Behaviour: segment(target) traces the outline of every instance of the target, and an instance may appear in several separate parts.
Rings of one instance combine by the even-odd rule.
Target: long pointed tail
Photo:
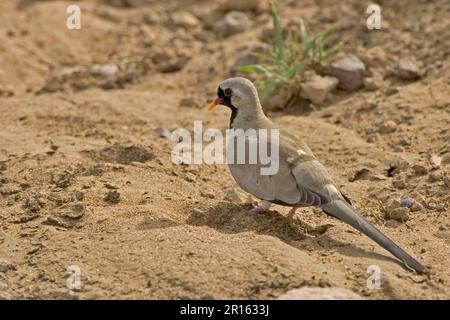
[[[400,260],[408,267],[411,268],[420,273],[424,271],[425,267],[396,244],[372,225],[363,217],[349,204],[342,200],[337,200],[321,206],[322,210],[326,213],[350,225],[373,240]]]

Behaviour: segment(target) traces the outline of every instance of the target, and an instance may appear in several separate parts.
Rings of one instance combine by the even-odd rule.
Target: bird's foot
[[[268,209],[267,209],[263,206],[260,206],[253,208],[249,210],[249,212],[254,213],[263,213],[268,211]]]
[[[292,207],[288,214],[288,218],[289,220],[293,220],[293,216],[295,215],[296,211],[299,208],[297,207]]]
[[[249,212],[254,213],[263,213],[268,211],[271,206],[271,203],[267,201],[263,200],[262,199],[261,205],[250,210],[249,211]]]

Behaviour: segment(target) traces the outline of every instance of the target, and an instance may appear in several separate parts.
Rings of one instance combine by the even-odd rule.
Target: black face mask
[[[226,96],[224,91],[219,85],[217,95],[222,101],[222,104],[226,106],[231,109],[232,113],[231,112],[230,123],[230,128],[232,128],[232,125],[235,118],[237,114],[237,108],[233,106],[231,102],[231,98],[232,94]]]

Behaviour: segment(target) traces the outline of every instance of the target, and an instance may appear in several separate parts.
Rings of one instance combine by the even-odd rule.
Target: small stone
[[[377,77],[367,77],[369,78],[364,78],[363,83],[365,88],[370,91],[375,91],[381,88],[383,82],[381,81],[383,80]]]
[[[400,207],[405,207],[409,208],[411,207],[413,202],[411,198],[402,198],[400,201]]]
[[[376,46],[366,50],[358,53],[361,59],[368,68],[383,68],[386,66],[386,62],[387,58],[386,54],[382,47],[378,46]]]
[[[450,164],[450,153],[447,153],[443,155],[441,160],[441,164],[443,165],[447,165]]]
[[[390,219],[386,221],[384,225],[385,226],[389,228],[396,228],[402,224],[399,221],[391,219]]]
[[[403,189],[407,188],[408,184],[407,186],[406,179],[402,176],[396,176],[392,182],[393,187],[397,188],[398,189]]]
[[[420,78],[422,74],[419,70],[419,68],[415,58],[411,57],[403,57],[398,61],[397,68],[397,75],[400,79],[407,80],[416,80]]]
[[[409,218],[408,214],[409,212],[409,208],[401,207],[398,208],[390,210],[387,212],[389,220],[390,219],[391,219],[399,221],[407,221]]]
[[[388,87],[387,89],[386,87],[385,94],[388,96],[390,96],[398,93],[399,91],[400,90],[396,87]]]
[[[18,186],[14,185],[5,185],[0,188],[0,194],[3,195],[11,195],[19,193],[21,190]]]
[[[120,196],[121,196],[119,192],[115,190],[110,190],[112,191],[108,191],[108,192],[104,198],[104,201],[112,204],[116,204],[120,202]]]
[[[50,182],[51,183],[60,188],[66,188],[74,182],[74,175],[70,172],[66,170],[64,170],[61,172],[53,173]]]
[[[412,212],[416,212],[424,210],[424,206],[419,202],[414,200],[412,203],[411,208],[410,206],[410,211]]]
[[[162,138],[171,139],[172,134],[171,131],[166,128],[157,128],[154,130],[157,135]]]
[[[314,104],[319,105],[323,103],[327,98],[331,92],[336,88],[338,83],[338,79],[331,77],[325,77],[317,76],[313,81],[307,82],[301,85],[300,97],[308,99]]]
[[[196,180],[196,176],[193,174],[189,172],[184,175],[184,179],[189,182],[195,182]]]
[[[191,32],[199,30],[201,26],[200,21],[192,14],[186,11],[182,11],[184,12],[177,12],[172,15],[172,20],[175,25],[180,26],[187,30]]]
[[[440,166],[442,162],[442,157],[438,156],[433,154],[432,156],[431,154],[430,160],[431,164],[435,167],[437,168],[440,167]]]
[[[240,66],[258,64],[259,60],[258,54],[267,52],[270,50],[270,46],[264,43],[255,43],[246,48],[244,51],[240,52],[236,58],[235,62],[233,64],[233,69]]]
[[[6,260],[2,259],[0,259],[0,271],[1,273],[5,273],[10,270],[15,270],[15,269],[14,265],[10,262]]]
[[[387,134],[395,132],[397,128],[397,124],[393,121],[391,120],[387,120],[389,121],[384,122],[379,126],[378,130],[380,134]]]
[[[72,219],[80,219],[85,213],[85,205],[81,202],[76,202],[78,203],[71,204],[66,207],[60,214],[61,217],[64,217]]]
[[[442,180],[443,176],[442,173],[441,173],[437,171],[432,171],[429,175],[429,180],[432,182],[437,182],[441,180]]]
[[[223,199],[225,201],[231,202],[234,203],[242,203],[246,201],[245,196],[240,192],[236,189],[230,189],[225,195]]]
[[[365,72],[365,67],[363,62],[358,59],[355,55],[349,55],[344,58],[334,62],[329,66],[328,70],[328,74],[338,79],[338,87],[343,90],[352,91],[359,89],[363,84],[363,80]]]
[[[222,36],[226,37],[245,31],[250,25],[250,20],[245,13],[238,11],[233,11],[226,14],[224,18],[217,23],[214,27],[214,31]]]
[[[423,175],[428,173],[428,170],[424,165],[420,164],[416,164],[412,166],[412,168],[414,172],[415,173],[419,175]]]
[[[5,171],[7,167],[6,166],[6,162],[4,161],[0,161],[0,172]]]
[[[449,188],[450,190],[450,176],[446,175],[443,177],[444,184],[448,187],[446,188]]]
[[[114,76],[118,73],[119,69],[117,65],[113,64],[105,64],[101,65],[93,66],[92,71],[93,74],[97,74],[104,77],[110,77]]]
[[[203,218],[205,216],[205,212],[200,209],[196,208],[193,208],[192,211],[192,216],[195,218]]]
[[[215,193],[210,191],[202,191],[201,193],[201,197],[202,196],[206,198],[213,199],[215,198]]]
[[[304,288],[290,290],[277,298],[277,300],[360,300],[363,298],[355,293],[346,289],[335,287],[321,288],[323,287],[302,287]]]

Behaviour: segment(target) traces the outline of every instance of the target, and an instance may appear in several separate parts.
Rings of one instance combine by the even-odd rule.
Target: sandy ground
[[[246,44],[258,41],[264,25],[271,20],[266,12],[246,12],[251,19],[251,27],[223,41],[226,59],[222,58],[219,39],[211,29],[211,21],[223,15],[212,1],[105,1],[119,6],[88,0],[75,2],[82,8],[82,30],[65,29],[67,1],[0,1],[0,298],[43,298],[206,299],[274,299],[289,290],[306,286],[346,288],[368,299],[450,299],[450,253],[449,164],[433,165],[430,157],[450,154],[450,124],[449,1],[382,1],[384,28],[380,31],[368,31],[365,26],[365,1],[278,1],[283,19],[302,17],[314,31],[342,16],[344,23],[339,33],[349,53],[375,42],[387,52],[382,87],[374,91],[363,89],[353,92],[335,91],[323,106],[311,107],[306,101],[268,115],[278,123],[301,136],[332,173],[339,185],[366,217],[430,269],[428,273],[420,276],[403,268],[387,252],[351,228],[311,208],[302,209],[294,226],[285,219],[288,208],[276,206],[266,214],[247,213],[252,204],[245,195],[237,193],[237,186],[225,165],[174,165],[169,158],[174,143],[156,133],[155,129],[193,128],[193,120],[202,120],[205,127],[228,128],[229,111],[222,108],[208,114],[205,106],[214,96],[218,83],[230,75],[229,68]],[[407,222],[386,219],[383,208],[389,199],[408,197],[421,204],[418,211],[409,212]],[[405,54],[414,54],[424,75],[417,81],[398,80],[392,66]],[[81,290],[71,291],[66,288],[66,269],[73,264],[81,268]],[[117,63],[120,72],[112,78],[89,74],[94,65]],[[380,266],[382,287],[371,291],[366,285],[369,265]],[[189,12],[198,17],[197,23],[178,25],[173,15]],[[376,133],[389,121],[395,121],[395,131],[384,134]]]

